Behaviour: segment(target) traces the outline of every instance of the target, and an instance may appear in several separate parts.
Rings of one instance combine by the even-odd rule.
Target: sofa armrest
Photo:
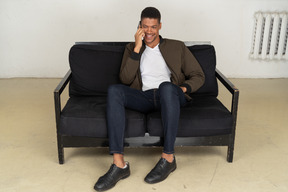
[[[54,91],[54,94],[57,93],[61,94],[70,80],[72,76],[71,69],[66,73],[66,74],[59,84],[57,86]]]
[[[216,71],[216,76],[219,80],[229,91],[232,95],[231,113],[233,118],[232,132],[230,136],[230,140],[228,148],[227,156],[227,160],[228,162],[232,162],[233,160],[234,147],[235,139],[236,126],[237,116],[238,107],[239,95],[239,89],[236,88],[231,81],[229,81],[217,68]]]
[[[217,79],[221,82],[232,95],[232,99],[231,112],[232,114],[235,118],[236,119],[238,107],[239,93],[239,89],[235,87],[233,83],[226,78],[218,69],[215,70]]]
[[[236,94],[234,93],[239,92],[239,90],[234,86],[232,82],[227,79],[218,69],[215,70],[217,79],[219,79],[222,84],[228,89],[231,94]]]
[[[69,70],[61,81],[57,86],[54,91],[54,99],[55,109],[56,123],[57,133],[59,129],[58,128],[60,118],[61,110],[61,95],[64,90],[69,82],[72,76],[71,70]]]

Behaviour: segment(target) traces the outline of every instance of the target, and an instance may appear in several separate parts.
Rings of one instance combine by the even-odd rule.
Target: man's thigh
[[[144,92],[140,90],[135,89],[125,85],[117,85],[121,91],[123,95],[124,99],[124,104],[125,108],[131,109],[134,110],[141,112],[146,113],[150,111],[154,110],[154,104],[153,100],[154,96],[153,94],[153,90]]]

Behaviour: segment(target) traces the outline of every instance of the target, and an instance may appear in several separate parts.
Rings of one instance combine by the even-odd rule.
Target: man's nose
[[[152,28],[150,27],[148,27],[147,31],[149,34],[152,30]]]

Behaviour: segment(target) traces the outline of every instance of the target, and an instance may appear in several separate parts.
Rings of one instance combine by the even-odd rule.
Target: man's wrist
[[[135,47],[134,50],[135,53],[139,53],[141,48]]]

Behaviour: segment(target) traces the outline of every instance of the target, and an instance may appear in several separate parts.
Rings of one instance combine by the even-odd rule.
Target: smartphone
[[[141,24],[141,20],[140,20],[137,27],[137,30],[140,28],[138,27],[142,28]],[[142,41],[144,38],[145,37],[142,37]]]

